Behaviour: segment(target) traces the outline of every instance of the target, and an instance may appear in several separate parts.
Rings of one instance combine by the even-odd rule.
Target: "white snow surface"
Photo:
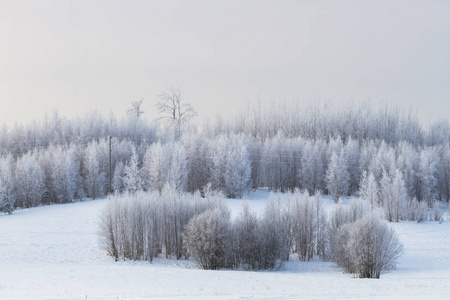
[[[405,247],[405,251],[399,262],[397,270],[382,275],[380,279],[359,279],[344,273],[332,263],[319,261],[299,262],[293,254],[291,259],[280,271],[247,271],[231,270],[209,271],[199,269],[193,261],[158,258],[152,263],[137,261],[115,261],[99,247],[98,228],[99,213],[108,200],[102,199],[71,204],[44,206],[36,208],[18,210],[12,215],[0,215],[0,299],[213,299],[446,299],[450,299],[450,223],[426,222],[422,223],[406,222],[389,225],[394,227]],[[250,207],[261,215],[269,195],[267,191],[251,192],[248,202]],[[238,214],[244,200],[227,200],[234,217]],[[328,198],[326,206],[334,206]]]

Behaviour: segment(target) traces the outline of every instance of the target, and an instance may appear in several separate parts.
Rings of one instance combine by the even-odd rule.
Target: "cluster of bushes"
[[[108,204],[102,215],[101,234],[105,246],[110,255],[116,259],[151,260],[162,252],[167,257],[184,258],[193,257],[203,269],[237,268],[250,270],[267,269],[277,269],[295,253],[300,260],[306,261],[316,257],[325,260],[333,260],[347,271],[362,277],[378,278],[383,271],[393,268],[396,260],[401,253],[402,247],[394,232],[378,219],[383,213],[373,208],[365,201],[355,200],[346,206],[339,205],[329,218],[322,205],[320,195],[311,198],[307,192],[296,191],[282,195],[272,195],[261,217],[256,216],[245,204],[240,215],[232,219],[229,211],[222,201],[224,194],[206,189],[203,196],[199,193],[192,195],[178,193],[166,186],[162,193],[140,193],[113,198]]]
[[[109,253],[116,259],[147,260],[151,262],[155,257],[164,251],[167,258],[174,256],[179,260],[185,253],[183,246],[183,230],[192,217],[205,211],[224,207],[222,202],[223,194],[206,189],[203,197],[198,193],[192,195],[179,193],[166,185],[161,194],[140,192],[133,194],[116,195],[111,198],[101,215],[100,231],[103,244]]]
[[[289,259],[290,249],[290,237],[287,216],[275,202],[271,202],[266,208],[263,218],[258,218],[249,210],[248,206],[244,206],[241,215],[232,221],[227,210],[219,209],[209,210],[195,217],[188,223],[184,234],[186,253],[194,258],[203,269],[238,268],[251,270],[279,268],[283,262]]]

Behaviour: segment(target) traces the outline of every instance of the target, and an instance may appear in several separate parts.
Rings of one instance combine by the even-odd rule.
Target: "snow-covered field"
[[[99,246],[97,233],[99,213],[107,199],[71,204],[47,206],[16,211],[13,215],[0,215],[0,299],[184,299],[188,298],[203,299],[217,298],[222,299],[450,299],[450,223],[427,222],[418,224],[410,222],[392,224],[405,246],[405,253],[401,258],[397,270],[382,275],[381,279],[357,279],[348,274],[344,274],[332,264],[318,261],[303,262],[293,259],[280,271],[207,271],[197,269],[194,262],[159,259],[152,263],[128,261],[115,262]],[[264,190],[251,194],[249,204],[255,211],[262,212],[268,195]],[[227,200],[234,215],[240,210],[243,200]]]

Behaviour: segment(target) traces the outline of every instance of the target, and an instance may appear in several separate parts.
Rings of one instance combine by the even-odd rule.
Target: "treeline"
[[[32,150],[58,146],[67,146],[72,144],[85,145],[93,141],[97,141],[112,136],[120,141],[125,140],[131,140],[138,144],[143,142],[152,143],[158,140],[159,123],[155,121],[150,122],[144,119],[136,117],[132,115],[119,119],[112,114],[106,117],[100,112],[95,110],[83,116],[70,119],[63,117],[56,111],[51,114],[46,114],[42,120],[36,120],[27,124],[23,124],[17,123],[12,126],[3,125],[0,130],[0,154],[5,155],[10,154],[16,158],[21,156]]]
[[[109,191],[109,172],[111,168],[111,191],[115,193],[134,192],[141,190],[162,192],[164,185],[169,184],[179,191],[196,192],[210,183],[213,189],[222,191],[228,197],[242,197],[250,188],[267,187],[271,190],[287,191],[296,189],[305,190],[312,194],[319,190],[322,194],[331,194],[336,201],[343,196],[363,194],[390,211],[389,220],[405,220],[404,207],[426,205],[431,208],[437,200],[450,201],[450,127],[447,122],[438,122],[425,131],[410,113],[405,114],[394,108],[374,109],[364,106],[333,111],[326,107],[317,106],[302,111],[296,105],[286,108],[275,108],[268,112],[256,107],[229,124],[219,120],[204,127],[197,134],[186,130],[186,124],[172,119],[177,134],[157,122],[149,123],[133,113],[119,121],[113,115],[107,119],[95,112],[82,118],[67,120],[55,114],[43,121],[24,126],[17,125],[9,129],[5,127],[0,135],[1,154],[0,163],[0,205],[5,212],[10,212],[16,207],[28,207],[44,204],[71,202],[86,198],[104,197]],[[109,135],[112,137],[111,167],[109,163]],[[397,203],[391,199],[401,199]]]
[[[227,207],[222,204],[223,194],[206,189],[203,198],[198,192],[193,195],[180,193],[167,185],[161,193],[139,193],[116,197],[109,201],[103,212],[101,222],[101,235],[104,246],[110,255],[116,259],[145,260],[151,261],[160,254],[178,259],[191,257],[195,259],[203,269],[239,268],[251,270],[262,269],[277,269],[295,253],[300,260],[307,261],[315,257],[325,260],[334,260],[348,272],[369,278],[379,278],[381,273],[395,267],[395,263],[402,251],[402,247],[393,231],[378,219],[379,212],[365,201],[353,201],[349,206],[340,206],[328,217],[323,208],[320,196],[310,197],[308,193],[297,191],[281,196],[272,195],[262,216],[258,217],[245,206],[237,219],[231,219]]]
[[[381,140],[388,144],[394,145],[404,141],[415,146],[430,146],[446,144],[450,141],[450,126],[447,120],[436,121],[427,128],[421,125],[416,115],[411,109],[403,110],[396,106],[386,104],[375,107],[368,102],[345,102],[339,106],[331,104],[323,103],[305,105],[300,102],[285,102],[275,101],[270,105],[252,105],[241,111],[238,116],[229,120],[223,120],[219,115],[213,122],[207,122],[203,127],[204,133],[210,137],[226,134],[243,134],[253,140],[262,141],[273,138],[281,132],[288,138],[295,138],[300,137],[304,139],[315,141],[321,140],[327,142],[332,138],[340,137],[345,143],[350,137],[360,143],[369,140]]]

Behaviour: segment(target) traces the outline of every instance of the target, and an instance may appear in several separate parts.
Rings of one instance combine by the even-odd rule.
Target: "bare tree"
[[[196,112],[193,108],[189,103],[184,103],[182,99],[182,95],[180,89],[169,88],[158,95],[160,102],[157,103],[156,106],[161,116],[160,118],[164,119],[169,121],[169,126],[173,126],[174,139],[177,140],[179,139],[181,135],[182,127],[198,114]]]
[[[131,102],[132,108],[128,109],[127,113],[128,112],[130,114],[135,114],[138,119],[142,113],[143,115],[144,111],[141,110],[141,106],[143,102],[143,99],[142,99],[138,101]]]

